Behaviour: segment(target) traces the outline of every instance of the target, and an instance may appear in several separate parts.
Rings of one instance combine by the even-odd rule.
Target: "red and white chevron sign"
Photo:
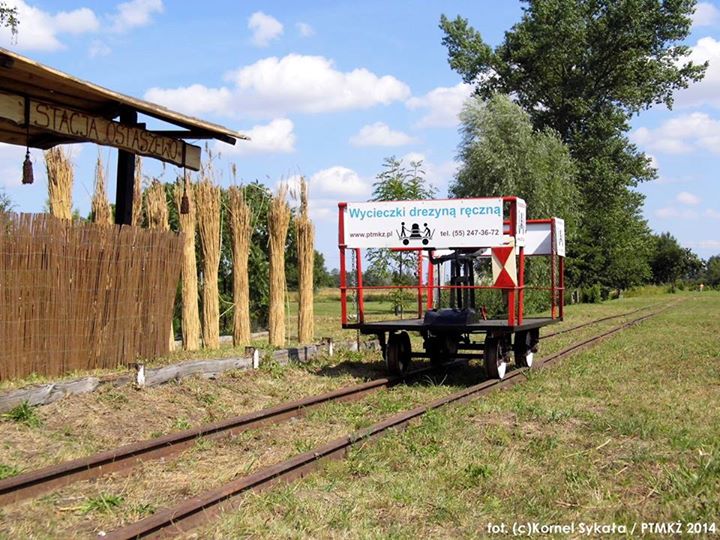
[[[517,270],[515,252],[515,247],[511,245],[512,246],[492,247],[492,266],[494,287],[505,288],[517,287]]]

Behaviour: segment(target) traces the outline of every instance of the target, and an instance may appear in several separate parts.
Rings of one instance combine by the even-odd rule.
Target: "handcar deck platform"
[[[506,330],[512,332],[531,330],[540,328],[544,326],[560,322],[560,319],[548,317],[540,318],[524,318],[522,324],[508,325],[507,319],[489,319],[467,324],[426,324],[422,318],[393,320],[347,324],[343,328],[352,329],[359,329],[362,334],[376,334],[380,332],[433,330],[433,331],[459,331],[463,333],[469,333],[484,332],[496,330]]]

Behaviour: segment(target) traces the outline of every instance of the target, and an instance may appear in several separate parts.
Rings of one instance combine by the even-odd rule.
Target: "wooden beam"
[[[102,145],[114,147],[133,154],[148,156],[183,167],[199,171],[201,150],[198,146],[187,144],[183,140],[155,134],[136,125],[129,125],[123,122],[116,122],[103,117],[32,98],[0,92],[0,118],[22,126],[26,125],[25,110],[25,100],[29,100],[29,122],[31,129],[51,133],[81,141],[92,142]],[[138,113],[132,109],[125,110],[133,110],[136,119]]]
[[[134,189],[135,163],[135,154],[122,149],[118,149],[116,193],[115,218],[115,224],[132,225],[132,213]],[[137,111],[129,110],[121,112],[120,117],[121,123],[127,125],[134,125],[137,121]]]
[[[215,134],[207,131],[194,129],[190,129],[188,130],[153,130],[152,133],[164,136],[185,139],[215,139],[234,145],[236,141],[236,138],[221,134]]]

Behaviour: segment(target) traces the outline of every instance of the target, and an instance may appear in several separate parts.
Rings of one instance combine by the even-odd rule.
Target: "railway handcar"
[[[512,355],[516,365],[530,367],[537,351],[541,328],[563,319],[565,236],[564,221],[559,218],[527,220],[527,204],[520,197],[500,197],[439,200],[339,203],[340,294],[342,327],[378,337],[390,374],[404,374],[414,357],[427,357],[435,364],[441,364],[456,358],[483,358],[488,377],[503,379]],[[363,286],[362,269],[365,249],[385,249],[415,253],[417,284]],[[411,318],[371,321],[366,315],[364,298],[365,292],[379,290],[410,290],[417,294],[417,310]],[[525,284],[526,257],[549,257],[549,283],[531,287]],[[529,289],[546,291],[550,300],[550,314],[545,317],[524,317],[525,292]],[[485,307],[476,300],[478,290],[494,290],[502,296],[507,311],[502,318],[488,318]],[[423,351],[412,351],[410,332],[422,336]],[[347,254],[353,257],[353,284],[349,283]],[[490,258],[492,272],[481,262]],[[348,310],[351,297],[354,301],[354,314]]]

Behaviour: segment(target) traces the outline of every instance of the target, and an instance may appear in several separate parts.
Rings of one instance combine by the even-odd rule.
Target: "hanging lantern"
[[[189,214],[190,210],[189,205],[189,199],[186,193],[185,191],[181,199],[180,212],[183,216]]]
[[[32,162],[30,156],[29,148],[28,147],[23,165],[22,184],[32,184],[34,181],[34,176]]]
[[[30,125],[29,106],[29,99],[25,98],[24,108],[25,116],[26,140],[26,155],[23,163],[22,184],[32,184],[34,181],[34,176],[31,158],[30,159],[29,140],[30,136],[29,129]]]
[[[183,194],[181,200],[180,208],[180,212],[182,215],[186,215],[190,213],[190,206],[189,199],[187,193],[188,178],[187,177],[187,169],[185,169],[184,174],[184,189]]]

